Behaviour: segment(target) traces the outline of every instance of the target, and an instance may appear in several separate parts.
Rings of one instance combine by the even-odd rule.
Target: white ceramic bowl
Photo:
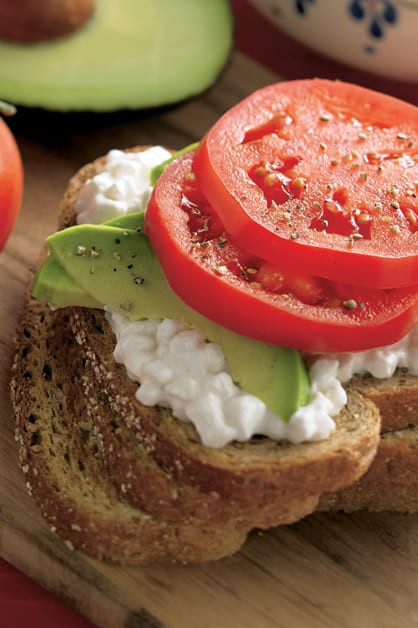
[[[272,22],[304,44],[315,50],[344,63],[394,79],[402,81],[418,82],[418,0],[249,0],[252,4]]]

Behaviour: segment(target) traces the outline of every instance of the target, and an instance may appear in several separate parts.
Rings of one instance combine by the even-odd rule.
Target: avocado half
[[[98,0],[92,20],[81,29],[68,37],[57,40],[33,44],[17,44],[0,40],[0,98],[16,104],[62,111],[110,111],[123,108],[146,108],[174,103],[201,92],[213,83],[226,61],[232,45],[232,14],[227,0]]]

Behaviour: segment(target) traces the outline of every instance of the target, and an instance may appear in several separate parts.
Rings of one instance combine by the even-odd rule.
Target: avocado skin
[[[269,410],[287,421],[300,405],[307,403],[309,392],[309,381],[304,363],[298,352],[265,343],[243,336],[216,324],[187,306],[170,288],[148,239],[142,232],[143,214],[134,214],[99,225],[81,225],[61,231],[49,237],[47,241],[49,256],[35,276],[32,293],[35,298],[48,301],[52,306],[61,307],[74,305],[88,307],[107,306],[131,319],[152,318],[173,318],[199,330],[207,339],[220,345],[228,362],[234,380],[244,390],[262,399]]]

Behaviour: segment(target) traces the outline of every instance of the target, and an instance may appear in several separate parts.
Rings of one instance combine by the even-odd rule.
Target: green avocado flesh
[[[213,83],[228,57],[232,41],[232,18],[228,0],[97,0],[95,12],[91,21],[72,35],[52,41],[25,45],[0,40],[0,82],[2,98],[13,103],[65,111],[76,110],[109,111],[123,108],[144,108],[177,102],[202,91]]]
[[[298,351],[282,348],[245,337],[216,324],[190,308],[176,296],[169,286],[148,239],[142,232],[143,215],[135,214],[100,225],[81,225],[60,231],[47,239],[49,255],[35,276],[32,293],[35,298],[46,301],[53,306],[62,307],[73,305],[90,307],[107,306],[131,319],[170,318],[179,320],[188,326],[196,328],[210,341],[220,345],[228,362],[233,378],[243,390],[262,399],[269,410],[286,420],[302,405],[307,402],[309,394],[309,382],[304,363]]]
[[[33,288],[34,293],[42,292],[42,299],[55,307],[65,307],[70,304],[74,306],[98,308],[102,307],[102,304],[84,290],[80,285],[76,283],[53,256],[49,256],[34,277]]]

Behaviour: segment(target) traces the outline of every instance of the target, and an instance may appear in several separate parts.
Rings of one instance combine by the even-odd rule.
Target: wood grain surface
[[[112,628],[127,627],[211,628],[215,626],[248,628],[274,626],[285,628],[412,628],[418,626],[418,517],[390,514],[314,515],[297,524],[261,534],[253,533],[241,553],[213,564],[183,567],[173,564],[136,568],[103,564],[68,550],[48,529],[25,490],[23,477],[18,468],[8,390],[9,370],[13,352],[13,335],[22,305],[30,269],[36,262],[44,237],[55,229],[56,208],[69,178],[80,166],[112,148],[157,143],[176,148],[198,139],[224,110],[258,87],[278,78],[242,56],[235,55],[217,86],[200,97],[175,108],[143,113],[125,113],[110,115],[57,115],[22,110],[12,124],[21,147],[26,173],[26,184],[23,210],[14,233],[0,260],[0,555],[46,587],[57,593],[99,626]]]

